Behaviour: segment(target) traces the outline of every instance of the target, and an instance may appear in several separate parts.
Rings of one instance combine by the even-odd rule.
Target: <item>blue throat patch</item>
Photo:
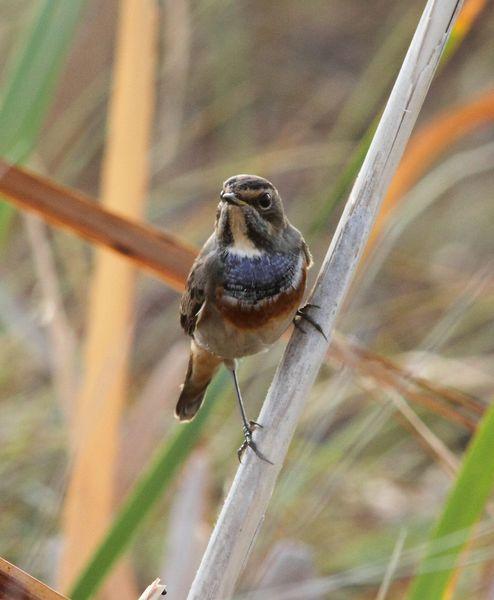
[[[299,261],[299,253],[265,252],[258,256],[240,256],[226,251],[223,258],[224,266],[224,278],[223,286],[227,295],[242,301],[255,304],[261,300],[274,296],[288,289],[294,281]]]

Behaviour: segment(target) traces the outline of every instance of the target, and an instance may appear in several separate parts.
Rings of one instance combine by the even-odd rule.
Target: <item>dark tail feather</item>
[[[198,393],[194,393],[194,390],[190,390],[184,385],[175,409],[175,416],[181,421],[187,422],[193,419],[202,404],[207,388],[207,384],[203,390]]]
[[[199,347],[193,340],[191,346],[191,352],[186,377],[175,410],[175,416],[181,421],[189,421],[193,419],[202,404],[207,388],[222,361],[220,358],[210,353],[206,349]]]

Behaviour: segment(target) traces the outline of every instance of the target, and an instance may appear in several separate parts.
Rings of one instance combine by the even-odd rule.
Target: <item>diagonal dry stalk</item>
[[[459,405],[466,410],[476,415],[483,416],[485,407],[479,400],[460,391],[435,384],[424,378],[415,375],[405,368],[391,360],[373,352],[354,341],[348,340],[339,334],[334,337],[332,344],[335,356],[344,357],[343,363],[347,366],[355,365],[356,370],[363,365],[368,365],[364,372],[371,374],[374,366],[400,379],[405,383],[410,383],[423,392],[430,392],[431,396],[435,396],[446,402]]]
[[[459,10],[461,2],[457,0],[429,0],[420,21],[376,132],[326,256],[311,297],[311,302],[319,307],[317,317],[327,334],[331,335],[338,312],[341,307],[382,199],[400,160],[425,97],[446,41]],[[208,600],[230,597],[262,522],[279,473],[308,394],[330,343],[315,330],[302,335],[298,330],[293,334],[269,391],[258,420],[264,427],[255,434],[257,444],[275,465],[266,464],[249,452],[240,466],[222,510],[188,597],[195,600]]]
[[[113,211],[101,207],[93,200],[74,190],[60,185],[46,178],[15,166],[0,158],[0,192],[21,209],[33,211],[49,222],[73,231],[81,237],[111,249],[165,280],[172,288],[182,291],[187,276],[196,254],[195,250],[173,236],[157,229],[132,220]]]
[[[11,563],[0,557],[0,598],[7,600],[23,599],[30,600],[68,600],[67,598]]]
[[[475,430],[478,416],[483,414],[484,410],[481,403],[465,394],[439,385],[433,384],[419,377],[415,377],[405,369],[399,366],[389,359],[373,353],[335,332],[332,342],[329,355],[331,359],[338,361],[342,364],[353,369],[357,374],[375,381],[381,388],[394,390],[415,404],[422,405],[432,412],[444,417],[451,422],[457,423],[471,431]],[[455,405],[459,406],[460,410]]]

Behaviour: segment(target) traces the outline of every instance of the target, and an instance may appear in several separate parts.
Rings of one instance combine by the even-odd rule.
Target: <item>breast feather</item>
[[[246,285],[239,284],[237,288],[232,285],[218,287],[217,292],[217,305],[223,317],[238,327],[251,329],[263,327],[274,320],[289,321],[299,306],[304,294],[306,279],[306,268],[300,256],[296,263],[296,268],[289,278],[289,282],[281,287],[276,285],[272,286],[256,287],[254,291],[246,289]]]

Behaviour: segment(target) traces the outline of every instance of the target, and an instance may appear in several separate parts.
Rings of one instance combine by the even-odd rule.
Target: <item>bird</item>
[[[301,303],[305,293],[307,273],[313,262],[309,248],[301,233],[288,221],[279,192],[271,182],[257,175],[242,174],[229,177],[223,184],[217,209],[214,230],[204,245],[192,266],[180,304],[180,323],[186,334],[191,337],[190,354],[186,375],[175,410],[175,417],[184,422],[192,420],[201,406],[208,386],[221,364],[225,365],[232,375],[243,428],[244,441],[238,450],[239,461],[248,447],[262,460],[271,463],[254,442],[253,431],[263,425],[248,419],[237,376],[238,359],[268,350],[292,323],[305,319],[324,335],[323,330],[308,311],[315,306],[308,304],[301,308]]]

